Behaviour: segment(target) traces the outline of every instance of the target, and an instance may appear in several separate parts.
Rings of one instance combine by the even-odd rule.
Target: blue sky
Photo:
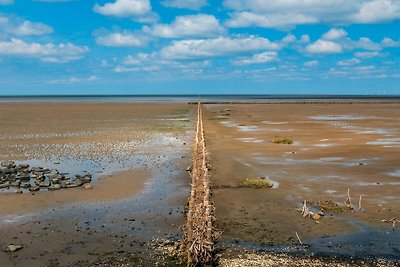
[[[400,0],[225,0],[221,1],[203,0],[23,0],[0,0],[0,95],[49,94],[210,94],[214,93],[249,94],[400,94]]]

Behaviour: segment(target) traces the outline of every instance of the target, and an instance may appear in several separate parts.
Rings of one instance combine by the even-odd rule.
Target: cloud
[[[356,23],[372,23],[389,21],[394,20],[400,18],[400,2],[397,0],[375,0],[371,1],[361,1],[362,3],[358,11],[354,14],[349,17],[350,21]]]
[[[270,42],[268,39],[262,37],[252,36],[246,37],[235,37],[237,38],[220,37],[212,39],[187,40],[175,41],[170,45],[163,48],[160,52],[161,57],[171,59],[207,58],[214,57],[238,54],[255,51],[266,50],[278,50],[281,48],[278,44]]]
[[[290,28],[294,25],[301,24],[311,24],[319,22],[314,18],[308,16],[300,15],[289,16],[286,14],[271,14],[267,16],[251,12],[236,12],[231,14],[231,17],[226,23],[227,26],[233,28],[240,28],[251,27],[256,26],[266,28],[276,28],[285,29]]]
[[[85,77],[71,77],[66,79],[62,79],[54,80],[49,81],[50,84],[67,84],[76,83],[89,82],[94,81],[98,79],[97,76],[91,75],[93,76]]]
[[[42,23],[27,21],[29,20],[22,20],[17,17],[0,17],[0,30],[5,33],[9,35],[29,36],[38,35],[45,35],[53,33],[52,27]]]
[[[356,65],[361,63],[361,60],[360,60],[356,58],[352,58],[350,59],[344,60],[337,62],[337,65],[340,66],[349,66]]]
[[[259,64],[267,63],[275,61],[278,59],[278,53],[275,51],[269,51],[258,54],[256,54],[251,57],[244,57],[231,61],[233,65],[242,66],[244,65]]]
[[[335,54],[347,51],[358,49],[373,51],[379,51],[383,49],[382,45],[374,42],[368,38],[362,37],[357,40],[353,40],[347,37],[347,32],[341,29],[332,28],[327,32],[322,35],[321,38],[306,47],[306,51],[313,54]],[[389,39],[384,39],[381,43],[390,43]]]
[[[44,62],[59,63],[64,63],[83,58],[84,56],[89,50],[86,46],[76,46],[70,43],[64,44],[65,43],[57,44],[50,43],[46,44],[32,43],[27,43],[19,39],[12,38],[11,41],[0,41],[0,55],[38,58]]]
[[[315,67],[319,65],[319,62],[316,60],[311,60],[313,61],[308,61],[303,64],[303,66],[308,67]]]
[[[373,52],[358,52],[354,53],[354,57],[355,56],[359,58],[367,58],[380,57],[384,57],[388,55],[380,52],[375,51]]]
[[[147,53],[139,53],[135,56],[129,55],[123,60],[123,64],[128,65],[141,65],[151,63],[149,62],[153,63],[153,60],[151,55]]]
[[[230,18],[226,23],[229,27],[238,28],[255,26],[268,28],[289,29],[297,25],[312,24],[342,24],[365,23],[377,23],[395,20],[400,18],[400,2],[397,0],[355,0],[351,1],[345,0],[284,0],[280,1],[272,0],[224,0],[224,6],[229,9],[234,11],[230,13]]]
[[[114,68],[114,72],[120,73],[133,72],[147,72],[164,71],[168,72],[172,70],[175,72],[178,70],[187,73],[195,74],[196,73],[202,73],[204,68],[210,66],[210,60],[203,60],[181,61],[177,61],[168,59],[164,59],[160,58],[159,54],[155,53],[150,54],[148,53],[139,53],[135,55],[130,55],[123,59],[122,63],[118,65]]]
[[[327,40],[335,40],[340,39],[347,36],[347,32],[345,31],[346,30],[333,28],[329,30],[329,31],[322,35],[322,39]]]
[[[53,33],[53,31],[52,27],[49,26],[41,23],[35,23],[25,20],[24,22],[15,29],[15,34],[18,35],[44,35]]]
[[[156,65],[151,66],[135,67],[131,67],[119,66],[121,65],[114,67],[114,72],[118,73],[133,72],[149,72],[156,71],[160,69],[160,66]]]
[[[147,38],[142,35],[131,33],[133,32],[126,31],[122,31],[124,32],[117,32],[104,35],[96,37],[96,43],[100,45],[114,47],[142,47],[147,46],[148,42]]]
[[[195,10],[199,10],[203,7],[208,5],[207,0],[166,0],[162,2],[163,5],[167,7],[178,8],[188,9]]]
[[[394,41],[393,39],[385,37],[381,42],[381,45],[386,48],[400,47],[400,41]]]
[[[334,54],[341,53],[343,50],[342,46],[339,44],[331,41],[323,40],[320,39],[315,42],[307,46],[306,49],[309,53],[316,54]]]
[[[157,24],[150,27],[147,26],[143,27],[143,31],[157,37],[168,38],[193,37],[210,37],[220,35],[225,33],[225,29],[221,26],[218,20],[212,15],[200,14],[194,15],[180,16],[176,17],[174,21],[170,24]]]
[[[14,4],[14,0],[0,0],[0,5],[9,5]]]
[[[97,13],[108,16],[113,16],[121,18],[130,18],[139,22],[146,23],[153,23],[158,19],[158,15],[152,12],[152,8],[150,0],[117,0],[111,3],[107,3],[102,6],[96,3],[93,9]]]

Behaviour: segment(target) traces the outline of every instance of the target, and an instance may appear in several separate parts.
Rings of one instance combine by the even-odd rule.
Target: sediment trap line
[[[185,234],[184,247],[187,258],[188,266],[198,266],[212,262],[214,253],[214,243],[217,233],[213,227],[213,222],[215,221],[213,204],[211,200],[211,195],[209,181],[209,174],[207,164],[207,155],[205,139],[202,116],[202,108],[201,103],[198,103],[197,116],[197,123],[194,148],[193,153],[191,193],[189,199],[189,207],[187,215],[187,221],[185,227]]]

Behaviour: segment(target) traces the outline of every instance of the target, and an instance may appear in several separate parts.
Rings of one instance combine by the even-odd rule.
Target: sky
[[[400,0],[167,0],[0,0],[0,95],[134,94],[335,94],[400,95]]]

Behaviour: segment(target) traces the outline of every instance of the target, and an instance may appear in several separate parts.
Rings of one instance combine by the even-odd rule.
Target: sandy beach
[[[185,144],[191,141],[191,107],[185,104],[97,103],[6,103],[0,105],[0,140],[1,160],[12,160],[19,164],[56,169],[71,175],[89,173],[93,175],[90,190],[82,187],[52,191],[26,192],[16,195],[13,188],[2,188],[0,195],[0,223],[1,241],[0,261],[5,266],[87,266],[114,253],[147,262],[156,261],[151,244],[161,237],[176,239],[181,234],[179,227],[184,221],[183,212],[188,188],[188,182],[185,170],[190,161],[190,146]],[[3,252],[9,244],[23,245],[23,249],[13,253]]]
[[[210,153],[212,178],[214,188],[213,195],[216,208],[217,223],[223,234],[221,239],[225,246],[233,246],[237,243],[246,248],[271,249],[270,245],[287,246],[293,245],[292,251],[303,250],[295,247],[299,244],[296,232],[305,244],[310,245],[309,252],[324,255],[339,255],[353,257],[390,257],[398,259],[398,244],[399,229],[392,230],[392,224],[383,221],[399,217],[399,174],[398,156],[400,149],[399,104],[356,104],[350,105],[333,104],[247,105],[206,105],[204,109],[208,148]],[[353,210],[338,212],[327,212],[317,221],[301,217],[301,209],[305,199],[314,213],[319,210],[316,204],[327,200],[344,206],[349,188]],[[245,178],[263,177],[272,183],[273,187],[264,189],[238,188]],[[294,144],[276,144],[271,141],[277,136],[290,138]],[[362,196],[361,209],[358,207],[360,194]]]
[[[400,104],[313,104],[243,104],[203,105],[203,113],[213,202],[215,206],[216,227],[221,234],[217,242],[219,265],[226,266],[271,266],[277,263],[288,266],[394,266],[398,259],[399,229],[386,221],[399,216],[399,176],[398,154],[400,150]],[[173,255],[161,248],[177,245],[182,238],[181,226],[185,224],[185,208],[190,191],[190,176],[185,170],[191,164],[196,106],[187,104],[123,103],[0,103],[0,121],[3,126],[0,131],[0,159],[58,170],[72,175],[89,173],[93,175],[90,190],[82,187],[52,191],[44,190],[15,194],[13,187],[0,189],[0,227],[1,241],[0,261],[7,266],[130,266],[148,266],[173,264]],[[301,209],[305,199],[311,212],[319,212],[318,203],[330,202],[345,205],[348,189],[350,193],[352,209],[338,212],[328,210],[317,220],[301,216]],[[261,177],[271,184],[271,188],[241,188],[244,179]],[[22,245],[22,249],[12,253],[5,252],[4,248],[11,244]],[[292,144],[278,144],[271,142],[276,136],[292,140]],[[363,198],[359,210],[359,195]],[[304,245],[300,245],[296,232]]]

